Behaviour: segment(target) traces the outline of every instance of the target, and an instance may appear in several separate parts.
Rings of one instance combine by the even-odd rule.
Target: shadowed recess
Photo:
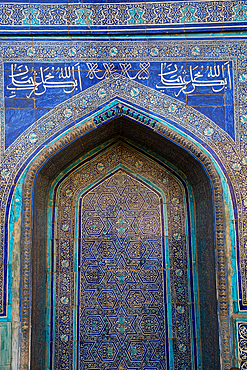
[[[72,143],[48,160],[39,172],[35,185],[33,208],[33,246],[32,258],[33,272],[32,289],[33,293],[32,310],[32,368],[44,369],[45,365],[46,289],[46,262],[47,208],[48,196],[52,183],[60,173],[82,156],[109,140],[119,138],[128,140],[138,147],[139,151],[152,152],[158,157],[162,158],[176,167],[178,172],[182,172],[192,188],[195,206],[196,232],[196,241],[198,272],[199,301],[202,357],[202,369],[219,368],[219,355],[217,305],[216,294],[214,225],[213,216],[213,197],[209,179],[202,166],[190,153],[148,128],[125,118],[119,118],[110,121],[86,134]]]

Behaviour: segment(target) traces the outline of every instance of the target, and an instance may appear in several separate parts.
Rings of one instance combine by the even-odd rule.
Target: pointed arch
[[[58,137],[48,145],[42,148],[28,169],[24,186],[22,252],[22,298],[23,304],[21,312],[21,364],[22,368],[30,366],[30,349],[29,344],[31,317],[31,271],[32,225],[33,219],[32,202],[34,194],[42,179],[48,186],[54,176],[83,153],[88,152],[98,145],[113,137],[120,136],[126,137],[135,141],[137,145],[143,145],[150,150],[165,158],[192,180],[193,176],[199,171],[201,178],[194,181],[194,186],[197,190],[197,198],[200,198],[200,186],[202,195],[207,197],[202,202],[209,204],[207,212],[214,214],[215,240],[211,239],[214,245],[212,256],[216,253],[216,282],[219,293],[218,300],[219,333],[221,354],[221,363],[223,369],[230,366],[230,334],[229,327],[227,287],[225,256],[225,249],[223,233],[224,228],[223,191],[220,177],[214,163],[206,150],[192,139],[184,136],[167,125],[145,115],[141,112],[123,104],[119,104],[104,110],[99,116],[81,123],[66,133]],[[201,234],[205,225],[197,213],[197,223],[201,225]],[[208,206],[204,204],[202,209],[206,210]],[[202,235],[198,234],[196,238],[200,239]],[[212,206],[212,199],[215,201]],[[205,186],[207,182],[209,187]],[[214,210],[209,207],[213,206]]]

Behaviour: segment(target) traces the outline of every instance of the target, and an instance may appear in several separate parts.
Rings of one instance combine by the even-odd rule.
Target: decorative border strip
[[[0,6],[0,26],[12,33],[11,27],[29,31],[31,26],[32,31],[50,32],[43,27],[52,27],[61,31],[66,27],[70,28],[70,33],[74,28],[76,31],[101,32],[104,30],[110,32],[118,32],[123,27],[128,27],[130,30],[151,28],[155,27],[157,30],[164,27],[176,30],[177,27],[181,28],[192,26],[216,26],[221,30],[223,25],[234,25],[240,28],[246,24],[247,20],[247,6],[245,1],[207,1],[190,1],[162,2],[104,3],[62,3],[58,4],[54,3],[2,3]]]
[[[64,124],[64,128],[70,125],[74,125],[76,120],[81,119],[88,113],[90,112],[91,107],[88,112],[86,108],[88,103],[87,101],[83,103],[83,95],[80,97],[76,96],[75,102],[70,101],[58,107],[47,116],[41,119],[40,123],[43,128],[43,133],[47,130],[48,138],[51,135],[50,128],[55,126],[54,135],[56,135],[57,131],[56,125],[59,124],[60,130]],[[2,169],[1,173],[2,177],[2,184],[6,186],[6,182],[10,181],[8,185],[12,185],[11,177],[12,177],[11,171],[16,160],[20,160],[21,163],[31,155],[33,148],[38,148],[34,144],[39,143],[40,146],[44,140],[44,135],[38,141],[37,131],[38,125],[35,125],[25,132],[26,140],[20,139],[19,144],[15,146],[15,151],[10,151],[11,155],[6,157],[2,164]],[[130,86],[128,79],[122,79],[127,88],[124,92],[123,97],[129,96],[130,102],[135,103],[137,99],[142,102],[142,105],[150,105],[146,101],[145,93],[143,96],[144,89],[143,85],[138,84],[142,92],[139,90],[137,95],[133,97],[133,91],[137,92],[134,88],[134,82],[131,82]],[[167,110],[164,108],[158,111],[162,117],[166,117],[167,115],[176,120],[175,117],[176,106],[172,104],[169,112],[169,104],[166,100]],[[91,87],[88,97],[92,96],[93,98],[91,102],[93,103],[94,99],[99,96],[98,92],[99,90],[104,99],[102,82],[95,87]],[[149,116],[144,117],[137,113],[133,113],[135,118],[140,121],[144,120],[142,123],[156,127],[156,123]],[[182,115],[179,107],[178,112],[178,116],[177,123],[182,123],[183,118],[185,120],[184,124],[188,127],[187,119],[189,115],[181,106]],[[197,122],[198,128],[202,129],[207,131],[208,123],[204,121],[202,116]],[[100,124],[104,119],[104,115],[100,115],[94,118],[95,124]],[[217,138],[219,137],[219,132],[216,127],[215,133],[211,129],[209,134]],[[197,127],[191,126],[191,132],[198,133]],[[127,115],[132,113],[130,108],[126,106],[125,110]],[[115,115],[114,110],[108,112],[107,119],[113,115]],[[3,217],[5,214],[5,208],[3,203],[2,205]],[[113,85],[118,84],[119,80],[113,81]],[[109,80],[106,84],[108,89],[110,88]],[[202,140],[205,140],[205,136],[200,134]],[[97,102],[96,104],[92,106],[98,106]],[[114,87],[111,91],[115,91]],[[180,116],[182,120],[178,120]],[[106,106],[108,101],[105,101]],[[2,189],[4,193],[4,186]],[[13,159],[10,161],[11,156]]]
[[[136,121],[148,126],[152,125],[158,133],[184,148],[191,153],[191,155],[201,162],[207,172],[212,184],[215,202],[216,257],[217,288],[219,299],[219,327],[222,361],[222,369],[229,369],[231,363],[230,352],[230,339],[228,309],[227,284],[227,267],[225,263],[224,226],[223,197],[221,182],[217,172],[209,157],[190,141],[157,121],[151,120],[138,112],[122,106],[112,110],[111,117],[124,115],[130,118],[136,117]],[[31,297],[31,216],[31,209],[33,193],[33,187],[37,173],[46,161],[55,154],[60,151],[71,142],[82,136],[87,132],[97,127],[94,122],[89,121],[66,134],[61,138],[44,148],[29,168],[26,178],[24,189],[23,220],[22,260],[22,280],[23,284],[22,288],[21,329],[21,369],[26,369],[29,362],[30,325],[31,315],[30,301]],[[107,120],[104,121],[109,121],[109,115],[105,111]]]
[[[80,40],[70,41],[64,39],[62,43],[54,40],[49,42],[39,41],[2,41],[0,44],[0,53],[3,63],[38,63],[36,62],[49,63],[86,63],[90,60],[93,63],[131,63],[135,62],[142,63],[155,63],[180,62],[185,63],[190,62],[207,63],[227,61],[231,62],[233,79],[232,88],[234,112],[233,122],[234,128],[228,131],[232,131],[231,135],[238,144],[239,141],[239,129],[242,128],[247,120],[247,112],[239,110],[247,101],[246,91],[245,86],[247,82],[247,74],[245,74],[246,42],[244,38],[240,43],[232,40],[226,42],[221,40],[206,42],[201,40],[187,42],[183,40],[177,41],[149,39],[148,40],[128,41],[124,39],[120,41],[114,40],[114,42],[104,39],[97,41],[88,39],[82,41]],[[178,102],[180,98],[174,99],[167,94],[161,93],[160,96],[174,102]],[[148,86],[157,92],[159,90],[153,86],[154,82],[147,79]],[[192,116],[188,120],[191,126],[195,126],[196,122],[192,122]],[[191,110],[189,105],[184,104],[185,108]],[[118,79],[118,74],[114,72],[114,78]],[[4,127],[2,127],[2,134],[4,134]],[[119,74],[120,78],[125,74]],[[4,80],[4,74],[0,77]],[[92,79],[92,85],[96,83]],[[4,126],[4,118],[1,125]],[[107,81],[108,77],[103,80]],[[156,101],[151,104],[155,105]],[[157,69],[157,76],[159,72]],[[201,114],[205,118],[205,115]]]
[[[247,368],[247,350],[246,346],[247,340],[247,318],[241,317],[235,317],[233,320],[233,325],[235,340],[235,354],[234,358],[235,362],[235,366],[237,366],[242,370],[246,370]]]
[[[246,39],[242,38],[240,42],[230,40],[222,41],[204,41],[200,40],[187,42],[183,40],[159,40],[151,39],[139,41],[129,41],[125,40],[117,41],[95,41],[89,40],[69,42],[65,39],[62,43],[57,41],[3,41],[0,46],[0,50],[4,61],[12,61],[53,60],[75,60],[89,60],[101,61],[110,58],[118,60],[172,60],[179,60],[187,58],[191,60],[218,60],[223,54],[234,61],[234,68],[235,74],[234,81],[236,89],[234,93],[236,130],[237,136],[235,142],[222,130],[214,125],[214,133],[207,124],[213,122],[201,115],[194,115],[195,111],[189,111],[185,105],[163,94],[161,103],[159,92],[154,92],[155,99],[151,105],[150,99],[154,97],[150,95],[153,90],[135,82],[122,77],[114,82],[119,85],[123,81],[127,88],[121,92],[120,98],[144,110],[149,109],[147,121],[151,120],[152,114],[156,114],[162,119],[170,119],[170,124],[179,127],[204,145],[212,156],[217,156],[218,163],[222,166],[229,181],[233,185],[232,198],[236,196],[235,211],[234,217],[237,231],[239,231],[239,241],[241,248],[237,251],[239,264],[238,280],[239,284],[239,310],[245,310],[247,302],[246,255],[243,247],[247,241],[247,233],[245,223],[247,216],[247,188],[246,184],[247,148],[247,94]],[[68,101],[56,107],[23,133],[2,155],[2,160],[0,170],[0,198],[1,202],[0,227],[1,234],[0,243],[6,242],[5,251],[1,253],[7,255],[7,242],[4,229],[5,219],[9,195],[17,174],[25,162],[29,162],[42,145],[48,142],[61,132],[74,125],[81,119],[96,112],[83,103],[83,98],[88,94],[93,97],[94,108],[113,103],[108,100],[109,95],[104,96],[104,92],[100,90],[105,82],[106,92],[112,94],[109,88],[109,80],[105,80],[83,92],[77,106],[73,106],[73,100]],[[1,315],[5,314],[6,302],[3,302],[2,288],[1,284],[0,305]],[[173,102],[179,109],[174,113]],[[5,247],[2,243],[1,251]],[[130,51],[127,57],[126,50]],[[177,113],[176,121],[173,119]],[[2,135],[4,134],[2,125]],[[118,88],[118,92],[122,90]]]

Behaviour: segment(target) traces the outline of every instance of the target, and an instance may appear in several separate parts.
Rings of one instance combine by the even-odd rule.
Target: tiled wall
[[[22,208],[30,194],[22,191],[30,179],[30,168],[40,171],[39,165],[49,159],[51,168],[56,171],[58,164],[51,160],[55,154],[80,137],[84,146],[84,135],[94,130],[104,136],[100,127],[113,119],[123,117],[149,129],[173,142],[195,158],[204,168],[210,179],[215,198],[216,216],[216,268],[219,279],[218,291],[220,312],[221,349],[227,358],[222,360],[222,369],[228,369],[230,365],[239,365],[241,369],[247,368],[247,357],[245,353],[247,305],[247,234],[246,230],[247,210],[247,36],[244,32],[247,24],[247,6],[244,1],[214,1],[126,2],[90,0],[86,3],[35,1],[0,4],[0,34],[4,35],[0,41],[0,272],[0,370],[9,369],[12,360],[12,370],[17,370],[19,329],[19,299],[21,299],[22,331],[22,343],[29,343],[30,295],[31,283],[29,270],[31,258],[30,245],[30,223],[21,229],[21,220],[31,218],[30,208]],[[157,138],[149,145],[164,145]],[[20,297],[20,273],[22,277],[22,288]],[[181,154],[180,164],[186,164]],[[11,345],[11,326],[14,340]],[[20,253],[21,234],[23,239]],[[28,355],[21,351],[23,358]],[[67,152],[68,159],[73,154]]]
[[[3,370],[8,370],[10,369],[11,357],[11,323],[9,322],[0,322],[0,369]]]

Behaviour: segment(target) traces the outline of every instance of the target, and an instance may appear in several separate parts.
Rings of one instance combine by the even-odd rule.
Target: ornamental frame
[[[234,140],[222,129],[204,115],[165,94],[161,94],[155,90],[123,77],[115,75],[112,80],[104,80],[57,106],[28,128],[5,150],[4,146],[5,126],[4,109],[1,107],[1,165],[0,169],[1,221],[1,248],[0,253],[7,262],[8,248],[4,226],[7,218],[6,209],[11,197],[11,188],[19,174],[24,162],[26,166],[39,151],[41,147],[55,138],[58,133],[78,124],[79,120],[89,116],[94,112],[95,107],[112,106],[118,102],[128,102],[133,106],[137,106],[146,113],[146,117],[142,119],[138,110],[133,116],[144,124],[157,128],[152,121],[153,115],[167,119],[170,124],[186,132],[204,145],[214,158],[216,154],[217,159],[225,174],[228,184],[232,184],[231,194],[234,201],[234,216],[236,231],[239,235],[238,242],[242,249],[237,249],[239,266],[238,279],[239,288],[238,295],[237,313],[246,309],[246,255],[244,249],[247,239],[245,224],[247,205],[247,196],[245,179],[247,136],[246,125],[247,121],[246,72],[246,39],[236,40],[229,40],[226,36],[225,40],[202,40],[178,41],[156,40],[151,38],[147,41],[139,41],[131,42],[134,54],[127,57],[124,52],[129,46],[129,41],[118,41],[104,42],[88,40],[80,41],[69,41],[65,40],[62,46],[63,56],[59,55],[57,41],[46,42],[42,41],[2,41],[1,46],[1,53],[2,63],[0,67],[1,83],[0,88],[2,100],[4,83],[3,76],[5,61],[27,62],[40,61],[88,61],[90,57],[95,61],[112,60],[132,61],[141,60],[155,61],[160,60],[222,60],[222,55],[233,62],[234,84],[234,121],[236,136]],[[7,301],[1,293],[0,300],[1,316],[7,316]],[[97,115],[98,110],[92,121],[96,126],[101,124],[105,120],[101,114]],[[94,107],[83,104],[83,99],[88,95],[93,96],[92,104]],[[0,287],[6,289],[7,271],[1,271],[3,282]],[[92,46],[97,52],[101,49],[103,53],[98,57],[91,57]],[[106,89],[108,94],[105,98],[101,89]],[[115,115],[114,109],[109,111],[109,115]],[[117,56],[111,54],[117,50]]]
[[[113,109],[106,111],[97,118],[103,123],[109,121],[109,115],[111,111],[110,117],[115,118],[120,116],[130,118],[139,123],[145,122],[148,127],[152,127],[158,133],[189,152],[198,161],[202,164],[211,181],[215,207],[214,211],[215,225],[216,281],[216,287],[218,294],[219,337],[221,357],[221,365],[222,369],[229,369],[231,365],[231,340],[228,301],[227,275],[226,256],[224,234],[224,215],[223,192],[221,181],[218,173],[209,155],[204,152],[194,143],[177,132],[159,122],[140,114],[140,112],[134,111],[124,105],[120,105],[115,111]],[[30,365],[30,347],[31,325],[31,267],[32,213],[32,203],[35,180],[39,171],[46,162],[63,148],[93,129],[97,128],[96,122],[88,120],[56,140],[52,143],[43,148],[28,169],[24,185],[23,206],[22,243],[22,258],[21,263],[22,267],[21,310],[20,361],[20,369],[29,369]]]
[[[238,30],[245,26],[247,15],[247,9],[242,0],[222,1],[216,1],[210,0],[206,1],[182,1],[154,2],[151,1],[147,2],[106,3],[94,2],[89,1],[82,4],[64,3],[58,4],[54,1],[48,4],[36,3],[32,4],[20,3],[3,3],[0,7],[0,25],[6,32],[11,33],[13,28],[25,32],[32,31],[36,33],[42,32],[42,27],[49,26],[53,28],[53,32],[67,32],[66,26],[70,28],[70,33],[76,32],[87,33],[89,27],[95,33],[112,30],[110,32],[126,33],[126,27],[129,31],[134,33],[147,28],[159,32],[165,30],[175,32],[183,27],[189,30],[193,29],[197,29],[205,26],[209,29],[219,29],[219,21],[226,29],[233,27]]]
[[[138,182],[139,181],[146,187],[151,186],[144,181],[149,181],[155,189],[150,187],[150,191],[154,191],[166,204],[162,213],[164,217],[162,223],[167,224],[168,229],[172,226],[172,222],[165,218],[164,214],[169,213],[169,201],[167,205],[168,192],[172,199],[175,194],[171,197],[172,188],[169,192],[167,189],[168,185],[170,189],[171,183],[179,185],[178,186],[181,192],[187,194],[186,198],[191,208],[193,207],[189,200],[189,196],[187,192],[190,192],[189,187],[185,180],[179,176],[176,172],[174,173],[172,169],[166,163],[156,162],[155,157],[151,156],[144,152],[139,152],[137,148],[132,144],[120,139],[108,142],[105,148],[103,143],[93,155],[92,162],[90,160],[90,156],[81,158],[72,165],[72,169],[70,165],[67,173],[60,174],[57,184],[56,180],[52,184],[52,189],[50,192],[50,203],[53,198],[53,207],[57,207],[58,211],[54,214],[52,210],[48,211],[49,217],[48,225],[57,225],[47,232],[49,233],[48,239],[50,239],[53,234],[56,242],[48,243],[48,250],[47,254],[48,258],[48,266],[53,266],[54,270],[52,270],[55,274],[53,280],[53,284],[50,281],[49,286],[60,285],[59,281],[61,281],[58,275],[65,273],[66,270],[70,269],[72,264],[76,264],[77,258],[71,256],[75,255],[75,251],[71,254],[69,266],[64,267],[64,259],[67,254],[68,250],[77,249],[77,257],[78,255],[78,245],[73,247],[65,242],[68,242],[72,239],[72,234],[75,235],[74,233],[75,225],[78,225],[78,218],[76,222],[72,215],[71,208],[71,204],[75,204],[75,202],[83,203],[81,199],[82,199],[85,193],[90,193],[93,189],[97,188],[99,184],[110,179],[120,172],[124,174]],[[70,366],[71,357],[75,358],[79,358],[78,352],[69,355],[71,348],[67,339],[64,343],[64,337],[72,337],[71,326],[68,324],[72,319],[70,310],[68,306],[63,306],[67,308],[63,309],[59,308],[60,315],[56,309],[53,313],[51,308],[50,316],[52,317],[53,326],[51,323],[50,335],[47,336],[47,345],[46,349],[47,363],[46,368],[52,368],[52,363],[56,363],[58,368],[62,367],[66,368]],[[179,356],[174,356],[174,366],[178,367],[178,370],[187,360],[187,365],[190,369],[191,364],[188,360],[190,351],[192,351],[192,355],[195,359],[193,364],[197,368],[197,363],[200,368],[201,359],[200,358],[200,351],[197,347],[196,340],[194,340],[194,344],[191,343],[191,348],[188,340],[187,344],[186,351],[182,350]],[[52,288],[47,289],[47,301],[50,302],[53,296],[54,304],[59,305],[60,301],[66,305],[68,304],[67,300],[73,300],[77,301],[79,299],[75,291],[75,283],[73,283],[67,275],[68,280],[70,281],[68,285],[70,286],[71,290],[66,300],[64,287],[60,293],[59,290],[54,291]],[[65,220],[61,220],[61,215],[59,209],[59,199],[65,201],[64,197],[73,201],[68,203],[67,206],[70,210],[66,209],[66,223],[70,224],[69,230],[60,229],[57,224],[63,225]],[[178,318],[176,316],[176,323],[173,334],[175,338],[177,338],[176,342],[180,339],[185,345],[183,330],[180,329],[176,331]],[[173,247],[170,247],[170,251],[168,253],[169,246],[169,242],[164,242],[163,247],[163,258],[168,260],[168,254],[172,255],[173,251]],[[148,169],[145,175],[142,174],[143,168],[147,168],[150,160],[150,166],[154,165],[153,170],[156,171],[153,182],[153,176],[148,175]],[[119,157],[114,164],[114,159],[109,168],[107,163],[103,159],[109,157],[113,156],[113,158],[117,157],[117,153],[121,153],[122,157],[119,163]],[[76,179],[76,186],[71,189],[70,177],[75,175]],[[56,343],[57,351],[52,347],[48,345],[48,344],[53,336]],[[83,175],[85,170],[88,175],[87,166],[93,165],[90,171],[90,175],[85,179]],[[80,271],[78,271],[78,267],[74,270],[78,275],[78,281],[83,268],[80,262]],[[51,251],[55,249],[56,251],[56,263],[51,257]],[[161,180],[161,173],[165,176],[167,176],[166,181]],[[61,314],[60,310],[63,312],[63,318],[61,324],[59,324],[59,318],[61,321]],[[61,352],[66,353],[66,359],[61,358]],[[78,226],[76,239],[78,238],[80,226]],[[179,250],[183,250],[183,242],[178,248]],[[62,246],[63,242],[59,242],[59,239],[66,243],[66,247]],[[127,158],[122,154],[126,149]],[[186,320],[185,317],[182,318],[183,324]],[[67,317],[68,322],[65,324],[65,317]],[[135,165],[130,160],[134,158]],[[79,342],[79,335],[77,331],[77,339]],[[95,170],[95,177],[91,175]],[[102,164],[101,160],[105,163],[106,167]],[[62,261],[62,269],[59,268]],[[52,291],[52,297],[48,293]],[[169,280],[173,279],[170,274]],[[168,283],[168,286],[172,286],[173,284]],[[64,331],[60,328],[65,326]],[[63,255],[62,260],[60,258],[61,254]],[[177,201],[177,197],[172,200]],[[197,310],[195,305],[193,310]],[[62,340],[57,340],[60,336]],[[56,268],[54,268],[54,263],[56,264]],[[54,353],[54,359],[51,354]],[[190,315],[194,316],[191,311]],[[188,330],[187,335],[189,334],[190,330]],[[157,181],[159,177],[161,181]],[[190,210],[190,214],[194,212]],[[191,219],[191,215],[187,216]],[[176,264],[180,264],[178,260]],[[35,297],[39,297],[38,293]],[[165,332],[169,332],[168,328]],[[47,356],[49,352],[51,356]],[[186,353],[188,357],[183,355]],[[180,262],[184,259],[180,257],[181,258]],[[57,278],[57,283],[54,282]],[[165,256],[165,249],[167,254]],[[173,257],[175,259],[175,252]],[[176,301],[175,296],[174,297],[174,301]],[[179,305],[178,311],[181,307]],[[71,263],[73,259],[74,263]],[[76,295],[78,299],[75,299]],[[165,315],[169,317],[169,314]],[[169,357],[172,357],[170,353]],[[172,320],[171,314],[170,319]],[[94,184],[92,185],[92,180]],[[63,333],[61,337],[61,332]],[[33,344],[35,340],[33,339]],[[181,195],[180,193],[179,200]],[[170,227],[168,227],[169,223]],[[170,261],[171,265],[172,261]],[[37,312],[37,316],[39,316]],[[48,321],[47,324],[49,326]]]

